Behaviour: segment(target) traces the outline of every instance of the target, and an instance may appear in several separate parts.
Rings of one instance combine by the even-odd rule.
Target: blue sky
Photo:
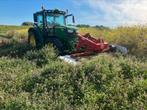
[[[43,4],[46,9],[53,9],[57,8],[63,10],[69,9],[69,12],[73,13],[75,15],[77,24],[101,25],[110,26],[110,27],[114,26],[123,25],[142,24],[146,24],[147,22],[147,1],[145,0],[0,0],[0,24],[20,25],[22,22],[27,21],[33,21],[33,13],[40,10],[40,8]]]

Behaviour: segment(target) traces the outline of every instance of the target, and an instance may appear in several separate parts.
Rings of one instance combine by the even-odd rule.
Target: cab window
[[[59,25],[63,25],[61,26],[65,25],[64,16],[62,15],[57,15],[59,16],[55,16],[55,24]]]
[[[46,16],[48,26],[49,25],[53,25],[54,23],[54,16]]]
[[[43,16],[42,15],[38,15],[37,18],[38,25],[42,25],[43,23]]]
[[[61,15],[60,14],[56,15],[48,15],[46,16],[47,24],[48,25],[62,25],[60,26],[65,25],[64,16],[65,15]]]

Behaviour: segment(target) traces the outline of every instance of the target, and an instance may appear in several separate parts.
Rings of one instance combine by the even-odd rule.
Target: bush
[[[78,24],[77,27],[86,27],[86,28],[90,27],[90,25],[80,24]]]
[[[24,22],[23,21],[22,26],[33,26],[33,23],[31,22]]]
[[[57,58],[57,54],[56,56],[55,51],[53,47],[50,46],[52,45],[46,45],[46,46],[39,50],[32,51],[28,51],[24,57],[33,62],[34,62],[39,66],[41,66],[49,62],[51,60],[49,59],[54,60]]]
[[[100,26],[97,25],[93,27],[101,30],[109,30],[109,28],[105,26],[101,25]]]

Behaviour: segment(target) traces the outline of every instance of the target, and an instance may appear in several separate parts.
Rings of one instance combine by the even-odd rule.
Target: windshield
[[[51,16],[53,15],[49,15],[47,16],[46,17],[48,26],[49,25],[65,25],[64,15],[57,15]]]

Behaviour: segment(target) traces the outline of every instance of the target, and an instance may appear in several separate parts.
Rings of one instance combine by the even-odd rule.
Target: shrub
[[[23,21],[22,26],[33,26],[33,23],[31,22],[24,22]]]
[[[34,62],[39,66],[41,66],[48,63],[50,60],[54,60],[58,57],[57,56],[54,49],[51,45],[47,45],[41,49],[37,50],[37,48],[34,52],[34,50],[30,51],[28,51],[24,57],[33,62]]]

